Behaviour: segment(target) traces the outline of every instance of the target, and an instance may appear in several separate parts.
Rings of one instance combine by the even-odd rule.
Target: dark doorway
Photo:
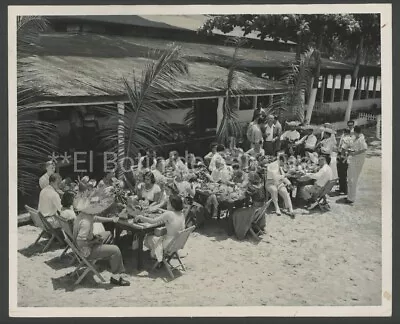
[[[218,99],[204,99],[195,101],[196,121],[196,130],[199,135],[205,134],[208,130],[215,129],[217,125],[217,113]]]

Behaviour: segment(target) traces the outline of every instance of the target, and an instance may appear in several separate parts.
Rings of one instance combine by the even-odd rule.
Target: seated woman
[[[165,162],[163,158],[158,156],[155,168],[152,172],[155,178],[156,184],[161,185],[166,182],[166,177],[163,175],[165,171],[165,167],[164,166]]]
[[[147,235],[144,242],[145,246],[151,250],[151,256],[157,259],[158,262],[162,262],[164,250],[176,235],[181,231],[185,229],[185,218],[183,212],[183,202],[181,198],[177,195],[170,195],[168,202],[167,211],[158,217],[155,218],[151,218],[143,216],[137,216],[136,219],[147,223],[154,224],[165,224],[166,229],[167,233],[161,237],[157,237],[153,235]]]
[[[205,154],[204,159],[207,165],[210,165],[211,160],[216,153],[217,155],[217,151],[218,143],[214,142],[210,144],[210,151],[206,156]]]
[[[271,197],[275,207],[276,213],[280,217],[281,213],[278,202],[278,193],[284,200],[285,206],[288,210],[290,216],[293,218],[295,217],[290,196],[288,190],[287,192],[287,187],[291,185],[290,181],[286,178],[283,170],[283,166],[285,162],[285,158],[281,155],[277,158],[279,159],[268,166],[266,186],[267,191],[271,194]]]
[[[258,159],[259,156],[264,156],[265,154],[265,152],[263,148],[262,147],[263,142],[262,141],[258,141],[260,142],[255,143],[253,148],[252,148],[246,152],[246,154],[257,159]]]
[[[176,187],[179,195],[183,198],[193,198],[195,195],[196,190],[194,185],[192,184],[194,183],[189,182],[184,179],[184,173],[179,171],[178,170],[175,174],[174,184]]]
[[[108,218],[97,216],[95,216],[105,212],[105,208],[99,203],[99,197],[93,197],[87,200],[85,206],[76,218],[74,222],[73,231],[73,238],[78,248],[85,257],[91,259],[109,259],[112,273],[115,274],[120,274],[119,280],[112,276],[110,279],[110,283],[122,286],[129,286],[130,284],[122,275],[125,271],[121,252],[117,245],[103,245],[105,238],[103,235],[95,235],[93,226],[95,222],[112,222],[116,223],[118,221],[118,217]]]
[[[149,202],[149,206],[151,206],[155,205],[159,203],[161,199],[161,189],[159,185],[156,182],[154,174],[150,171],[147,171],[144,175],[144,182],[143,182],[138,185],[137,191],[138,199],[141,200],[145,200]]]

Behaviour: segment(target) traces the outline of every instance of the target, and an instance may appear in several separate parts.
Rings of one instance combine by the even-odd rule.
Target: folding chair
[[[261,240],[260,236],[261,234],[265,234],[263,230],[256,224],[254,224],[250,227],[249,232],[256,240]],[[256,212],[259,210],[261,210],[261,214],[265,214],[272,201],[271,197],[265,204],[255,211]],[[256,228],[257,232],[256,234],[255,230]]]
[[[56,232],[50,224],[45,219],[40,213],[39,211],[29,206],[25,205],[26,210],[30,213],[31,218],[35,226],[42,230],[38,237],[34,243],[34,245],[37,244],[42,237],[46,237],[50,239],[49,240],[48,242],[42,250],[43,254],[50,246],[52,242],[56,239],[60,242],[63,243],[63,241]]]
[[[73,271],[73,275],[76,275],[78,278],[74,284],[74,285],[78,285],[90,272],[93,272],[102,282],[106,282],[106,281],[99,272],[95,269],[95,266],[96,262],[100,259],[89,260],[83,256],[83,255],[76,245],[74,244],[72,240],[69,239],[68,235],[65,235],[65,240],[68,245],[74,253],[79,262],[79,263],[74,272]],[[85,269],[81,275],[79,275],[79,271],[83,269]]]
[[[192,226],[184,230],[180,231],[177,235],[164,250],[162,263],[163,263],[168,273],[173,280],[175,278],[172,271],[173,270],[181,267],[183,271],[187,271],[181,260],[178,254],[179,250],[183,249],[190,235],[194,230],[196,226]],[[176,257],[179,263],[179,266],[172,266],[170,262],[173,257]],[[152,269],[153,270],[160,264],[157,260]]]
[[[70,222],[69,222],[60,216],[58,215],[55,216],[59,223],[60,223],[62,231],[64,235],[64,238],[68,237],[72,242],[73,240],[73,230],[71,225]],[[66,248],[63,251],[59,258],[61,259],[67,253],[70,248],[71,247],[67,244]],[[71,264],[73,264],[77,259],[75,255],[75,253],[73,257],[72,256]]]
[[[326,195],[330,193],[337,182],[337,179],[335,179],[327,182],[320,192],[316,198],[316,202],[308,209],[311,210],[318,206],[319,208],[322,212],[330,210],[330,206],[326,199]]]

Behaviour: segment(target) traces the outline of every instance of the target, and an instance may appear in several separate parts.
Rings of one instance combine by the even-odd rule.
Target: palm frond
[[[57,136],[55,125],[37,119],[37,114],[45,109],[38,108],[34,104],[34,99],[43,93],[41,89],[36,86],[32,80],[35,73],[30,64],[25,63],[22,59],[25,56],[34,55],[36,50],[39,46],[39,34],[48,28],[48,24],[47,20],[40,16],[19,16],[17,19],[17,78],[24,81],[25,84],[30,84],[31,88],[23,88],[18,85],[17,92],[17,145],[18,191],[24,194],[28,194],[35,190],[38,184],[38,177],[41,171],[41,165],[44,161],[49,160],[49,155],[56,150]]]
[[[311,86],[312,72],[312,50],[309,50],[302,55],[300,62],[297,64],[293,64],[281,75],[280,81],[286,83],[288,87],[287,91],[276,101],[267,107],[267,113],[276,113],[280,116],[284,111],[295,116],[298,121],[303,121],[304,117],[304,97],[310,93],[308,93]]]
[[[123,79],[121,84],[125,87],[130,103],[125,105],[125,110],[123,116],[118,112],[116,108],[102,111],[113,121],[103,129],[99,135],[101,146],[112,149],[116,152],[123,150],[128,158],[135,155],[142,149],[151,148],[162,143],[162,140],[166,138],[171,131],[163,121],[163,102],[167,102],[177,96],[174,90],[179,81],[178,80],[179,75],[188,73],[188,65],[181,55],[180,48],[173,45],[171,45],[169,49],[163,52],[154,52],[149,53],[149,57],[158,57],[158,59],[147,64],[139,79],[134,70],[132,80]],[[123,129],[125,135],[124,142],[124,147],[118,147],[118,137],[117,128]]]

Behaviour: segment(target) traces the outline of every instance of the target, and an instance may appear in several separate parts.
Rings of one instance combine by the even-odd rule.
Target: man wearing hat
[[[295,143],[297,150],[297,154],[303,156],[305,155],[305,152],[314,152],[317,142],[317,138],[314,134],[314,128],[309,125],[305,125],[307,126],[303,126],[304,131],[305,129],[306,135],[304,136],[299,140],[295,142]]]
[[[55,173],[55,168],[56,170],[55,164],[53,161],[49,161],[47,162],[46,163],[46,173],[41,176],[39,180],[39,185],[41,189],[43,189],[47,186],[49,185],[49,177],[53,174]]]
[[[92,197],[86,199],[82,206],[81,211],[74,221],[73,232],[74,241],[79,249],[86,258],[95,259],[109,259],[112,274],[120,274],[119,280],[113,277],[110,278],[110,283],[121,286],[128,286],[131,284],[121,276],[125,273],[125,269],[121,252],[118,246],[110,244],[103,244],[104,240],[103,236],[93,234],[94,222],[112,222],[116,223],[118,219],[117,215],[112,218],[97,216],[109,210],[113,204],[113,199],[101,199],[98,197]]]
[[[323,131],[323,136],[324,136],[320,143],[317,145],[320,155],[324,155],[326,158],[328,164],[330,164],[331,160],[331,155],[336,147],[336,137],[335,140],[332,140],[332,136],[333,134],[333,137],[335,132],[331,129],[326,127]]]

